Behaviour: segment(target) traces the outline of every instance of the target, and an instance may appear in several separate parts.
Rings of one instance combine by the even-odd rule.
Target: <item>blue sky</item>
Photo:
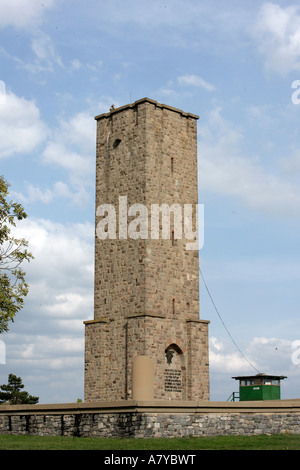
[[[95,174],[95,115],[108,111],[113,102],[116,107],[147,97],[198,115],[198,136],[199,202],[205,206],[205,241],[200,253],[201,269],[215,303],[230,333],[248,360],[261,372],[288,375],[282,386],[282,398],[300,397],[300,323],[299,317],[300,289],[299,215],[300,211],[300,105],[291,96],[298,91],[291,86],[300,76],[300,9],[295,2],[167,0],[88,0],[2,0],[0,6],[0,156],[1,172],[11,185],[11,197],[23,204],[29,216],[17,229],[28,240],[35,259],[27,268],[30,291],[24,308],[1,339],[6,345],[6,364],[0,364],[0,383],[6,383],[9,372],[21,376],[28,392],[39,397],[41,403],[71,402],[83,397],[84,320],[93,318],[94,186]],[[200,286],[200,317],[210,321],[210,376],[212,400],[225,400],[237,387],[231,376],[257,373],[243,358],[227,334],[201,281]]]

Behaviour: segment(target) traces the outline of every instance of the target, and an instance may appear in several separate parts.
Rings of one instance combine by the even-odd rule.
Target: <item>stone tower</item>
[[[96,204],[95,273],[94,320],[85,322],[85,401],[134,399],[132,379],[134,360],[138,357],[146,357],[151,359],[154,371],[153,398],[163,400],[209,400],[208,321],[199,319],[199,258],[197,249],[187,249],[187,243],[190,239],[183,228],[185,204],[195,209],[198,201],[197,182],[197,116],[157,102],[148,97],[96,117],[97,126]],[[169,227],[162,215],[162,207],[169,208]]]

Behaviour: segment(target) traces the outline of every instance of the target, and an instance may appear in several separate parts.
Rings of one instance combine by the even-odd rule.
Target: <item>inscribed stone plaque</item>
[[[181,370],[175,369],[177,370],[171,369],[165,369],[165,391],[177,392],[181,392],[182,391]]]

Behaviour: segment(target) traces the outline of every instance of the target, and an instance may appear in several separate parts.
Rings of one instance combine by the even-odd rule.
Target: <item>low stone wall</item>
[[[300,433],[300,399],[295,400],[286,400],[262,402],[154,402],[140,402],[131,400],[125,402],[105,403],[42,405],[28,405],[0,406],[0,434],[12,434],[19,435],[23,434],[47,436],[70,436],[87,437],[91,436],[106,437],[177,437],[190,436],[247,435],[289,433]]]

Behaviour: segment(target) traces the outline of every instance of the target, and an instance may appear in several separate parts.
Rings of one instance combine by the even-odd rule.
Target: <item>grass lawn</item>
[[[278,435],[238,436],[200,437],[176,438],[134,439],[98,438],[91,438],[65,437],[55,436],[51,437],[33,436],[24,435],[20,436],[6,435],[0,435],[0,450],[161,450],[173,450],[171,451],[194,450],[300,450],[300,434],[282,434]]]

